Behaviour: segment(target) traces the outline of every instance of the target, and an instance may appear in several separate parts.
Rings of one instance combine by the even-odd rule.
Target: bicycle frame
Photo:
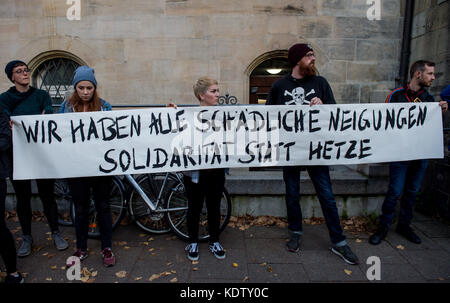
[[[169,172],[166,172],[163,182],[157,197],[156,204],[149,198],[141,188],[132,175],[128,174],[124,175],[126,179],[133,187],[142,198],[147,205],[148,205],[152,212],[166,212],[169,210],[167,209],[158,209],[157,205],[161,199],[162,195],[168,179]],[[169,209],[172,210],[182,210],[187,208],[172,208],[174,209]],[[182,183],[181,178],[177,175],[176,175],[178,180]]]

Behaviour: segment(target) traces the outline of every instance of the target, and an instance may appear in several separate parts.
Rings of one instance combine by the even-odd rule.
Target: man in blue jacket
[[[392,162],[389,165],[389,187],[382,206],[382,213],[379,218],[379,223],[377,231],[369,237],[369,244],[378,245],[386,237],[390,226],[393,220],[394,214],[398,199],[401,198],[400,210],[396,232],[403,236],[412,243],[420,244],[421,240],[410,226],[413,215],[413,207],[417,194],[420,189],[423,177],[426,171],[428,160],[424,159],[419,160]],[[435,77],[435,62],[420,60],[412,64],[410,71],[410,75],[411,79],[407,86],[396,89],[391,92],[386,99],[386,103],[425,102],[435,102],[434,97],[428,93],[427,88],[430,87]],[[449,104],[445,101],[439,102],[443,113],[447,110]]]

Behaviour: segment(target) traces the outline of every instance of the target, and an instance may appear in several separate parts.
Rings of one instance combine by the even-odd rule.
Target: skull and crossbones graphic
[[[313,89],[305,95],[305,92],[303,88],[302,87],[298,87],[294,89],[293,88],[292,92],[285,90],[284,95],[285,96],[291,96],[292,98],[293,99],[285,103],[288,105],[296,104],[299,105],[304,104],[308,104],[311,102],[307,100],[305,100],[305,97],[311,94],[315,93],[314,89]]]

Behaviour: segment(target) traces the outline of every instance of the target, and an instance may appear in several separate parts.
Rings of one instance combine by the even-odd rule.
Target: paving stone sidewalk
[[[395,232],[393,227],[386,240],[376,247],[368,243],[369,234],[361,233],[355,235],[347,234],[349,244],[360,260],[360,264],[356,266],[349,265],[331,252],[326,224],[312,225],[304,225],[304,235],[300,252],[291,254],[284,248],[288,236],[285,228],[255,226],[243,231],[236,228],[227,228],[221,236],[221,241],[227,252],[227,259],[217,260],[209,251],[206,243],[200,243],[200,260],[195,265],[187,259],[184,251],[185,243],[172,234],[157,235],[144,233],[135,225],[120,226],[113,232],[113,250],[116,255],[117,263],[114,267],[108,268],[103,267],[100,251],[100,240],[89,240],[88,244],[90,255],[80,266],[87,269],[81,277],[91,283],[274,283],[345,282],[360,282],[373,283],[367,279],[366,273],[372,264],[365,264],[370,255],[379,257],[381,262],[381,280],[372,282],[399,282],[403,283],[418,282],[450,282],[450,226],[416,213],[413,226],[423,242],[420,246],[410,243]],[[26,283],[84,283],[80,281],[69,281],[66,276],[65,261],[75,250],[75,231],[73,227],[61,227],[63,235],[70,243],[70,248],[60,253],[54,248],[47,225],[41,222],[33,222],[34,252],[28,257],[18,259],[18,269],[26,274]],[[16,239],[21,236],[19,222],[7,221],[8,226],[14,233]],[[0,261],[0,268],[4,269],[3,261]]]

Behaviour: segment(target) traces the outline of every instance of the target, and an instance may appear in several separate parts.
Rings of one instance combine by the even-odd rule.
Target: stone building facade
[[[439,94],[450,82],[450,41],[449,36],[450,20],[450,1],[446,0],[428,0],[426,1],[415,1],[411,41],[411,53],[410,62],[422,59],[430,60],[436,63],[435,72],[436,70],[436,80],[434,81],[430,90],[435,97],[440,101]]]
[[[0,60],[2,67],[11,59],[19,58],[30,63],[30,67],[34,70],[47,60],[57,57],[67,57],[79,64],[86,64],[95,68],[101,95],[113,104],[165,104],[172,101],[181,104],[195,104],[191,86],[198,77],[208,75],[219,79],[222,93],[236,96],[241,104],[249,104],[249,77],[255,67],[276,52],[286,55],[287,48],[296,42],[306,42],[312,45],[317,56],[318,71],[330,81],[338,103],[383,102],[389,90],[395,88],[395,79],[398,75],[400,50],[402,36],[404,1],[396,0],[380,0],[368,5],[366,0],[152,0],[80,0],[80,20],[68,20],[68,11],[78,1],[54,0],[0,0]],[[380,3],[379,20],[368,20],[368,9]],[[11,85],[3,72],[0,77],[0,90],[4,91]]]

